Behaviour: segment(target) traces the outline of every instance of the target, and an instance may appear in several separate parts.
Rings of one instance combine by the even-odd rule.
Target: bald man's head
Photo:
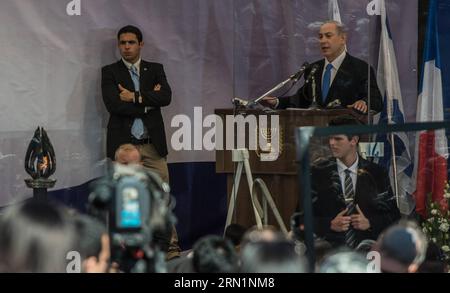
[[[130,144],[124,144],[119,147],[116,151],[115,156],[115,161],[121,164],[127,165],[128,164],[141,164],[141,156],[139,150],[134,145]]]

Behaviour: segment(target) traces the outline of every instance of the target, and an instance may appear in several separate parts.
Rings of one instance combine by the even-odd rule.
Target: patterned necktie
[[[346,214],[351,215],[355,212],[356,208],[354,201],[355,194],[354,193],[353,182],[351,176],[350,177],[351,172],[348,168],[344,171],[345,173],[344,188],[344,194],[346,207],[348,211]],[[350,225],[349,229],[345,232],[345,241],[347,245],[351,248],[355,248],[357,244],[356,233],[356,232],[351,225]]]
[[[325,103],[329,90],[330,86],[331,78],[331,70],[333,67],[333,66],[330,62],[326,67],[326,68],[323,79],[322,88],[322,101]]]
[[[141,139],[144,134],[144,127],[142,119],[138,118],[135,118],[131,130],[131,134],[137,139]],[[130,68],[130,72],[132,80],[133,80],[135,91],[139,91],[140,87],[139,80],[139,76],[137,70],[137,69],[133,64]]]

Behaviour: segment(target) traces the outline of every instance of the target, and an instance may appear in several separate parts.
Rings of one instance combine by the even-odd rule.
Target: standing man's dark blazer
[[[359,157],[357,177],[355,192],[355,204],[358,204],[365,216],[370,222],[371,228],[366,231],[357,231],[357,235],[358,243],[365,239],[371,239],[376,240],[381,232],[399,219],[400,215],[399,211],[396,205],[396,201],[391,189],[388,175],[384,169],[378,165],[370,162]],[[335,158],[329,158],[315,163],[311,168],[312,189],[314,222],[314,230],[316,234],[336,246],[345,245],[345,237],[344,232],[334,232],[331,228],[331,221],[342,211],[346,209],[341,181],[338,172],[337,163]]]
[[[322,101],[322,76],[325,64],[325,59],[320,60],[312,64],[305,72],[305,78],[308,79],[313,66],[317,64],[317,69],[314,75],[316,86],[316,92],[317,102],[321,108],[325,108],[334,101],[340,100],[340,106],[345,107],[354,103],[359,100],[364,100],[368,106],[368,79],[368,64],[364,61],[354,57],[346,53],[346,56],[341,64],[331,85],[325,102]],[[295,95],[288,97],[280,97],[278,108],[283,109],[291,107],[302,108],[308,108],[311,103],[313,95],[312,86],[312,82],[309,82],[299,89]],[[370,109],[377,112],[381,111],[383,107],[383,102],[376,80],[376,76],[372,67],[370,68],[370,91],[371,105]]]
[[[102,68],[102,91],[103,99],[110,116],[108,124],[107,139],[107,156],[113,160],[116,149],[121,145],[132,142],[131,128],[135,118],[141,118],[148,131],[151,142],[161,157],[165,157],[168,154],[163,119],[159,108],[170,104],[172,94],[162,64],[149,62],[142,60],[140,66],[140,93],[143,99],[142,104],[122,102],[119,96],[120,92],[118,86],[120,84],[127,89],[134,92],[134,85],[129,71],[123,61],[119,60],[118,62],[106,66]],[[154,91],[155,85],[162,85],[159,91]]]

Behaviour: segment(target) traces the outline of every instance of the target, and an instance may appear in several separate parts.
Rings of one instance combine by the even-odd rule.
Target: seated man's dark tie
[[[351,171],[348,169],[345,170],[344,193],[345,201],[348,215],[352,215],[356,211],[356,207],[354,203],[355,194],[354,193],[353,183],[350,175]],[[355,229],[350,225],[349,229],[345,232],[345,241],[347,245],[351,248],[355,248],[357,244],[356,233]]]

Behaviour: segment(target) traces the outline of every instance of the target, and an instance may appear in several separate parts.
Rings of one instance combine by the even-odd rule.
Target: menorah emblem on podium
[[[256,131],[257,133],[257,137],[258,141],[257,148],[255,151],[256,155],[263,161],[274,161],[281,155],[283,151],[282,136],[282,131],[280,127],[257,127]]]

